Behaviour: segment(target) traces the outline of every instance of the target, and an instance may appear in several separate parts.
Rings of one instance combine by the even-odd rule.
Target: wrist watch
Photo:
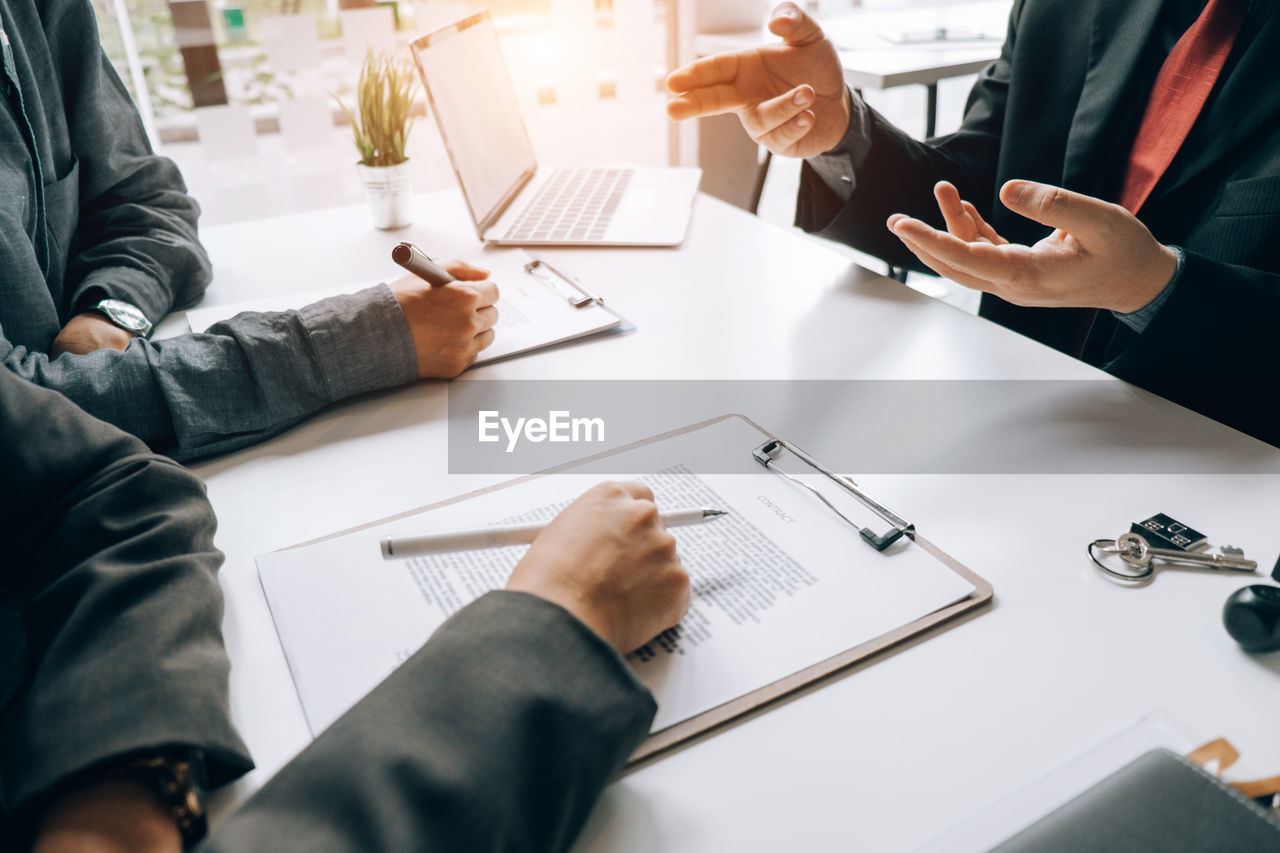
[[[175,822],[181,836],[184,850],[190,850],[207,833],[207,819],[200,793],[195,763],[189,755],[162,752],[133,759],[122,767],[122,775],[133,776],[154,790],[167,813]]]
[[[152,331],[153,325],[141,310],[132,304],[121,300],[110,298],[104,298],[91,308],[104,315],[110,322],[122,329],[136,336],[145,338]]]
[[[203,839],[207,831],[207,818],[202,796],[205,779],[204,755],[200,750],[172,747],[138,752],[92,767],[65,780],[43,795],[41,805],[32,806],[33,817],[64,793],[119,780],[132,780],[155,794],[159,806],[176,825],[184,850],[190,850]]]
[[[145,753],[88,774],[88,781],[103,782],[121,778],[132,778],[155,792],[163,809],[174,821],[181,836],[184,850],[189,850],[204,837],[207,831],[207,819],[200,791],[200,784],[203,768],[202,755],[197,751],[193,754],[184,750],[163,750],[152,753]]]

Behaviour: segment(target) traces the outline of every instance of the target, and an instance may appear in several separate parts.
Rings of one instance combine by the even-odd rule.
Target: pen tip
[[[385,538],[381,540],[381,551],[384,559],[392,559],[394,556],[392,542],[391,538]]]
[[[711,518],[727,515],[727,511],[718,509],[704,509],[704,517]]]

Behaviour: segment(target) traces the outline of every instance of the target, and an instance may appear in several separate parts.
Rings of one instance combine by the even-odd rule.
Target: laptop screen
[[[492,223],[512,196],[521,188],[536,166],[534,152],[521,115],[520,108],[488,12],[481,12],[412,42],[412,51],[421,73],[430,104],[471,213],[481,232]]]

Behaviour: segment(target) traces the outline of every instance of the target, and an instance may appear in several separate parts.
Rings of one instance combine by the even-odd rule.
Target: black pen
[[[392,257],[393,261],[418,277],[428,282],[434,287],[443,286],[458,280],[433,261],[428,255],[411,242],[401,242],[392,249]]]

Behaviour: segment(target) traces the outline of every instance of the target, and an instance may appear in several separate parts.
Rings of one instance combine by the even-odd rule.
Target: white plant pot
[[[401,228],[412,224],[412,190],[410,180],[410,163],[406,161],[393,166],[376,167],[357,164],[356,168],[367,197],[375,227],[386,230]]]

